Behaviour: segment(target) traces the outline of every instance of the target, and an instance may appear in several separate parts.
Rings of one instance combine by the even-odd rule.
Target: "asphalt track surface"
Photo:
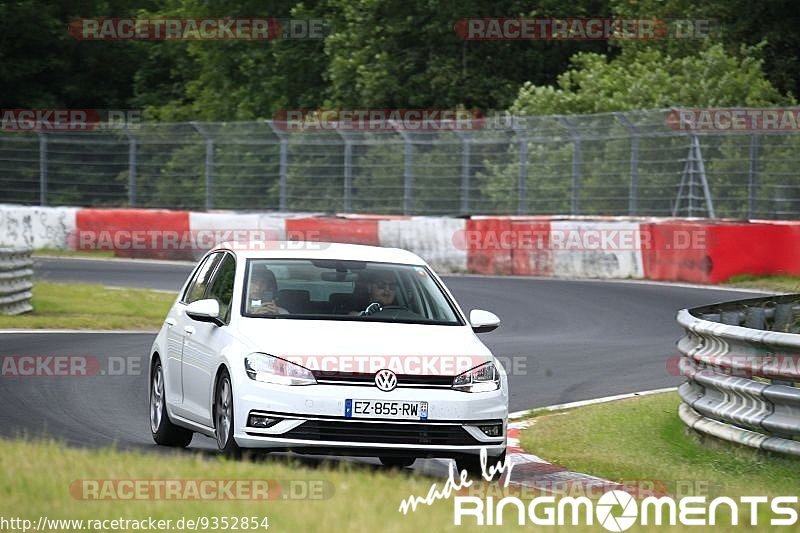
[[[675,322],[675,313],[681,308],[753,296],[749,293],[656,284],[465,276],[444,277],[463,309],[484,308],[499,314],[503,325],[497,330],[480,337],[506,364],[510,382],[512,411],[618,394],[679,385],[682,379],[669,373],[669,358],[678,355],[674,344],[682,332]],[[147,333],[2,333],[0,355],[69,355],[94,356],[101,372],[91,377],[0,377],[0,436],[55,437],[73,445],[155,449],[148,428],[147,357],[154,335]],[[38,258],[34,266],[37,278],[50,281],[99,283],[110,286],[135,287],[177,291],[191,268],[190,264]],[[213,440],[196,435],[192,449],[214,449]],[[417,462],[419,471],[442,471],[433,461]],[[134,367],[119,369],[121,360]]]

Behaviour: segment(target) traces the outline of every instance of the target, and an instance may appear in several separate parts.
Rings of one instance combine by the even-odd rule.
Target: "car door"
[[[184,404],[184,395],[182,375],[182,364],[188,318],[185,313],[185,309],[188,304],[204,297],[211,276],[224,253],[218,252],[206,257],[195,270],[180,299],[173,307],[165,322],[167,326],[166,396],[167,401],[178,416],[186,416]]]
[[[204,298],[217,300],[223,325],[193,320],[187,317],[182,365],[184,404],[190,419],[207,426],[213,425],[211,412],[213,381],[218,363],[219,355],[229,341],[230,337],[227,325],[230,321],[232,298],[236,268],[236,260],[232,253],[226,252],[216,268],[207,288]]]

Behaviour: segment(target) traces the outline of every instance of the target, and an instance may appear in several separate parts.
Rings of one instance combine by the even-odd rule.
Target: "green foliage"
[[[741,58],[727,54],[721,44],[710,45],[695,56],[672,57],[656,49],[627,49],[618,57],[610,61],[602,55],[586,53],[577,55],[572,59],[570,68],[558,78],[557,86],[538,86],[527,82],[523,87],[510,110],[515,114],[528,115],[559,113],[570,114],[657,108],[703,106],[709,107],[786,105],[794,102],[793,98],[782,95],[765,77],[762,70],[762,62],[757,56],[758,49],[742,47]]]

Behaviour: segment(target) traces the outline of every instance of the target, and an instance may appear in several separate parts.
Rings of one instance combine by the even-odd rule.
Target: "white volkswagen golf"
[[[505,457],[509,393],[505,370],[475,334],[494,330],[500,320],[488,311],[472,310],[468,320],[442,281],[421,258],[405,250],[355,245],[277,242],[258,251],[233,243],[222,244],[204,256],[185,283],[153,344],[150,356],[150,427],[156,444],[187,447],[195,432],[215,438],[220,451],[236,455],[242,448],[322,454],[375,456],[388,466],[409,466],[419,457],[455,458],[459,468],[480,473],[479,451],[485,447],[490,464]]]

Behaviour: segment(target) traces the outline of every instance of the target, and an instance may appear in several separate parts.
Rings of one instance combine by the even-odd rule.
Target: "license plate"
[[[418,401],[394,401],[372,400],[346,399],[345,404],[345,418],[372,418],[406,420],[427,420],[428,416],[428,402]]]

